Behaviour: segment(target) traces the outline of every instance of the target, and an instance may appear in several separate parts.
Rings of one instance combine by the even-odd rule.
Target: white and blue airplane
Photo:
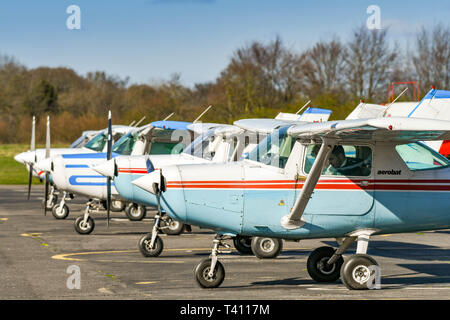
[[[339,279],[350,289],[370,289],[377,277],[378,264],[367,252],[370,237],[374,235],[444,229],[450,228],[450,161],[419,141],[450,140],[450,121],[405,117],[385,117],[383,118],[347,120],[284,126],[262,141],[246,160],[223,164],[181,165],[167,166],[136,179],[131,183],[157,196],[162,207],[170,217],[185,223],[215,230],[217,234],[210,258],[201,261],[195,270],[195,279],[202,288],[219,287],[225,277],[225,269],[218,259],[221,246],[230,247],[223,241],[237,235],[252,237],[252,250],[258,250],[256,239],[265,237],[296,240],[335,237],[340,247],[320,247],[310,254],[306,265],[309,275],[318,282],[333,282]],[[357,244],[356,254],[344,259],[342,255],[356,240]],[[450,97],[442,95],[442,100]]]
[[[101,162],[107,161],[107,153],[99,152],[95,153],[62,154],[55,157],[38,162],[36,166],[43,171],[51,173],[53,182],[58,189],[71,193],[86,196],[91,199],[86,204],[85,214],[77,218],[75,222],[75,230],[81,234],[87,234],[93,231],[95,226],[94,221],[89,214],[104,208],[108,195],[107,178],[94,171],[92,167]],[[182,151],[185,145],[178,138],[190,141],[191,134],[187,127],[190,122],[166,121],[156,121],[138,128],[134,128],[116,142],[112,147],[111,158],[121,155],[164,154],[173,152],[178,153]],[[142,220],[145,216],[145,207],[130,203],[125,210],[129,220]],[[66,203],[54,205],[52,212],[56,219],[64,219],[70,213]],[[125,205],[112,184],[111,193],[113,211],[121,211]],[[172,134],[177,131],[177,135]]]
[[[35,149],[35,117],[33,117],[32,124],[32,132],[31,137],[30,150],[18,154],[13,158],[17,161],[25,165],[29,173],[28,200],[30,196],[31,184],[32,177],[39,178],[41,181],[45,179],[45,172],[36,168],[36,163],[43,160],[47,157],[51,158],[58,155],[63,154],[90,153],[106,151],[106,142],[107,138],[106,133],[107,129],[83,131],[82,135],[77,139],[67,148],[50,148],[48,157],[46,154],[47,152],[46,148]],[[113,140],[116,141],[125,134],[134,128],[132,126],[117,125],[112,126]],[[58,200],[57,192],[52,184],[51,190],[47,202],[47,209],[51,210]],[[48,141],[51,137],[47,137]],[[44,206],[44,200],[42,204]]]
[[[254,119],[244,120],[247,126],[245,128],[238,126],[243,120],[236,121],[235,125],[203,124],[198,123],[187,126],[193,131],[200,135],[182,153],[174,155],[120,156],[92,168],[103,175],[113,179],[116,189],[122,198],[149,206],[158,206],[157,197],[135,186],[131,182],[149,172],[162,167],[175,164],[188,164],[221,163],[239,160],[244,155],[255,148],[258,143],[275,130],[290,123],[302,123],[327,121],[331,113],[329,109],[309,108],[301,115],[295,114],[281,113],[274,119]],[[162,214],[157,214],[152,232],[141,238],[138,246],[142,254],[147,257],[154,257],[160,255],[163,249],[163,243],[158,235],[159,231],[173,235],[180,234],[185,225]],[[239,252],[247,254],[251,253],[250,238],[237,236],[234,240],[234,245]],[[278,239],[267,239],[277,244],[266,246],[265,257],[270,258],[277,256],[283,247]]]

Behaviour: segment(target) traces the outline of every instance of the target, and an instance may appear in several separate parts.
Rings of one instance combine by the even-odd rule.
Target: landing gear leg
[[[80,234],[89,234],[94,230],[95,226],[94,220],[90,217],[89,213],[92,205],[92,201],[88,201],[85,211],[84,215],[78,217],[75,221],[75,230]]]
[[[217,235],[213,241],[213,248],[209,259],[205,259],[198,264],[194,271],[195,278],[199,286],[203,288],[215,288],[221,285],[225,277],[225,270],[222,264],[218,260],[218,253],[227,253],[231,252],[230,245],[224,243],[225,237],[221,235]],[[227,248],[227,251],[219,251],[220,246]]]
[[[151,233],[145,235],[139,240],[138,247],[143,256],[148,257],[155,257],[159,256],[162,252],[164,247],[163,242],[158,235],[160,229],[160,223],[162,214],[161,210],[160,201],[160,195],[162,194],[158,191],[157,197],[158,207],[157,205],[158,212],[155,217],[155,221]]]
[[[65,203],[67,195],[67,192],[64,191],[63,194],[61,201],[59,204],[55,204],[52,209],[52,213],[56,220],[57,219],[64,219],[68,216],[69,212],[69,208],[68,207]]]

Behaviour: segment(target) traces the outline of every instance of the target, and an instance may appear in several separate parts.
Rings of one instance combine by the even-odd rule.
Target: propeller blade
[[[30,151],[35,151],[35,116],[33,116],[32,121],[32,128],[30,146]],[[33,168],[33,164],[31,164],[30,167],[29,177],[28,186],[28,195],[27,199],[30,200],[31,186],[32,182]],[[35,152],[34,163],[36,163],[37,157],[36,159],[36,154]]]
[[[44,208],[44,214],[46,217],[47,209],[48,196],[49,186],[49,173],[46,173],[45,176],[45,185]]]
[[[27,200],[30,200],[31,187],[32,181],[33,170],[33,166],[32,164],[28,167],[30,167],[28,183],[28,196]]]
[[[47,116],[47,121],[46,140],[46,149],[45,158],[49,158],[50,156],[50,118],[51,117]],[[45,175],[45,194],[44,211],[44,215],[46,215],[47,211],[47,205],[48,197],[49,185],[50,181],[49,180],[50,176],[49,172],[46,172]]]
[[[112,130],[111,115],[111,111],[109,111],[108,118],[108,130],[107,151],[107,160],[110,160],[112,157]],[[107,176],[107,227],[109,228],[110,213],[111,203],[111,178]]]

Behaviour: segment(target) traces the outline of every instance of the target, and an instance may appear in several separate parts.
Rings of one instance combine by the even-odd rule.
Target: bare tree
[[[302,69],[304,76],[304,86],[308,96],[312,96],[319,93],[340,90],[343,83],[342,78],[342,74],[344,70],[344,64],[345,48],[337,38],[336,38],[328,42],[319,42],[314,47],[303,54],[301,59],[302,61]]]
[[[431,32],[427,31],[423,26],[417,35],[415,51],[412,58],[414,70],[420,82],[421,90],[428,90],[433,85],[439,88],[443,88],[448,89],[450,77],[450,28],[440,24],[435,26]]]
[[[354,31],[353,37],[348,44],[347,53],[345,56],[346,68],[345,72],[347,84],[354,97],[364,97],[370,100],[377,99],[381,99],[381,93],[385,87],[396,67],[399,55],[397,47],[390,48],[387,37],[387,29],[381,30],[373,30],[369,31],[364,25]]]

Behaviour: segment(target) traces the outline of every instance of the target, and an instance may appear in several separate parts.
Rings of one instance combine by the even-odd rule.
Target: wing
[[[288,129],[288,134],[300,139],[311,140],[321,140],[324,138],[334,139],[338,141],[396,141],[403,143],[418,141],[445,140],[450,139],[450,121],[427,119],[396,117],[384,118],[353,120],[331,121],[331,122],[297,125]]]
[[[240,120],[234,121],[234,125],[239,127],[245,130],[248,130],[254,132],[269,134],[275,130],[288,125],[299,124],[305,123],[307,122],[292,121],[272,119],[244,119]]]

